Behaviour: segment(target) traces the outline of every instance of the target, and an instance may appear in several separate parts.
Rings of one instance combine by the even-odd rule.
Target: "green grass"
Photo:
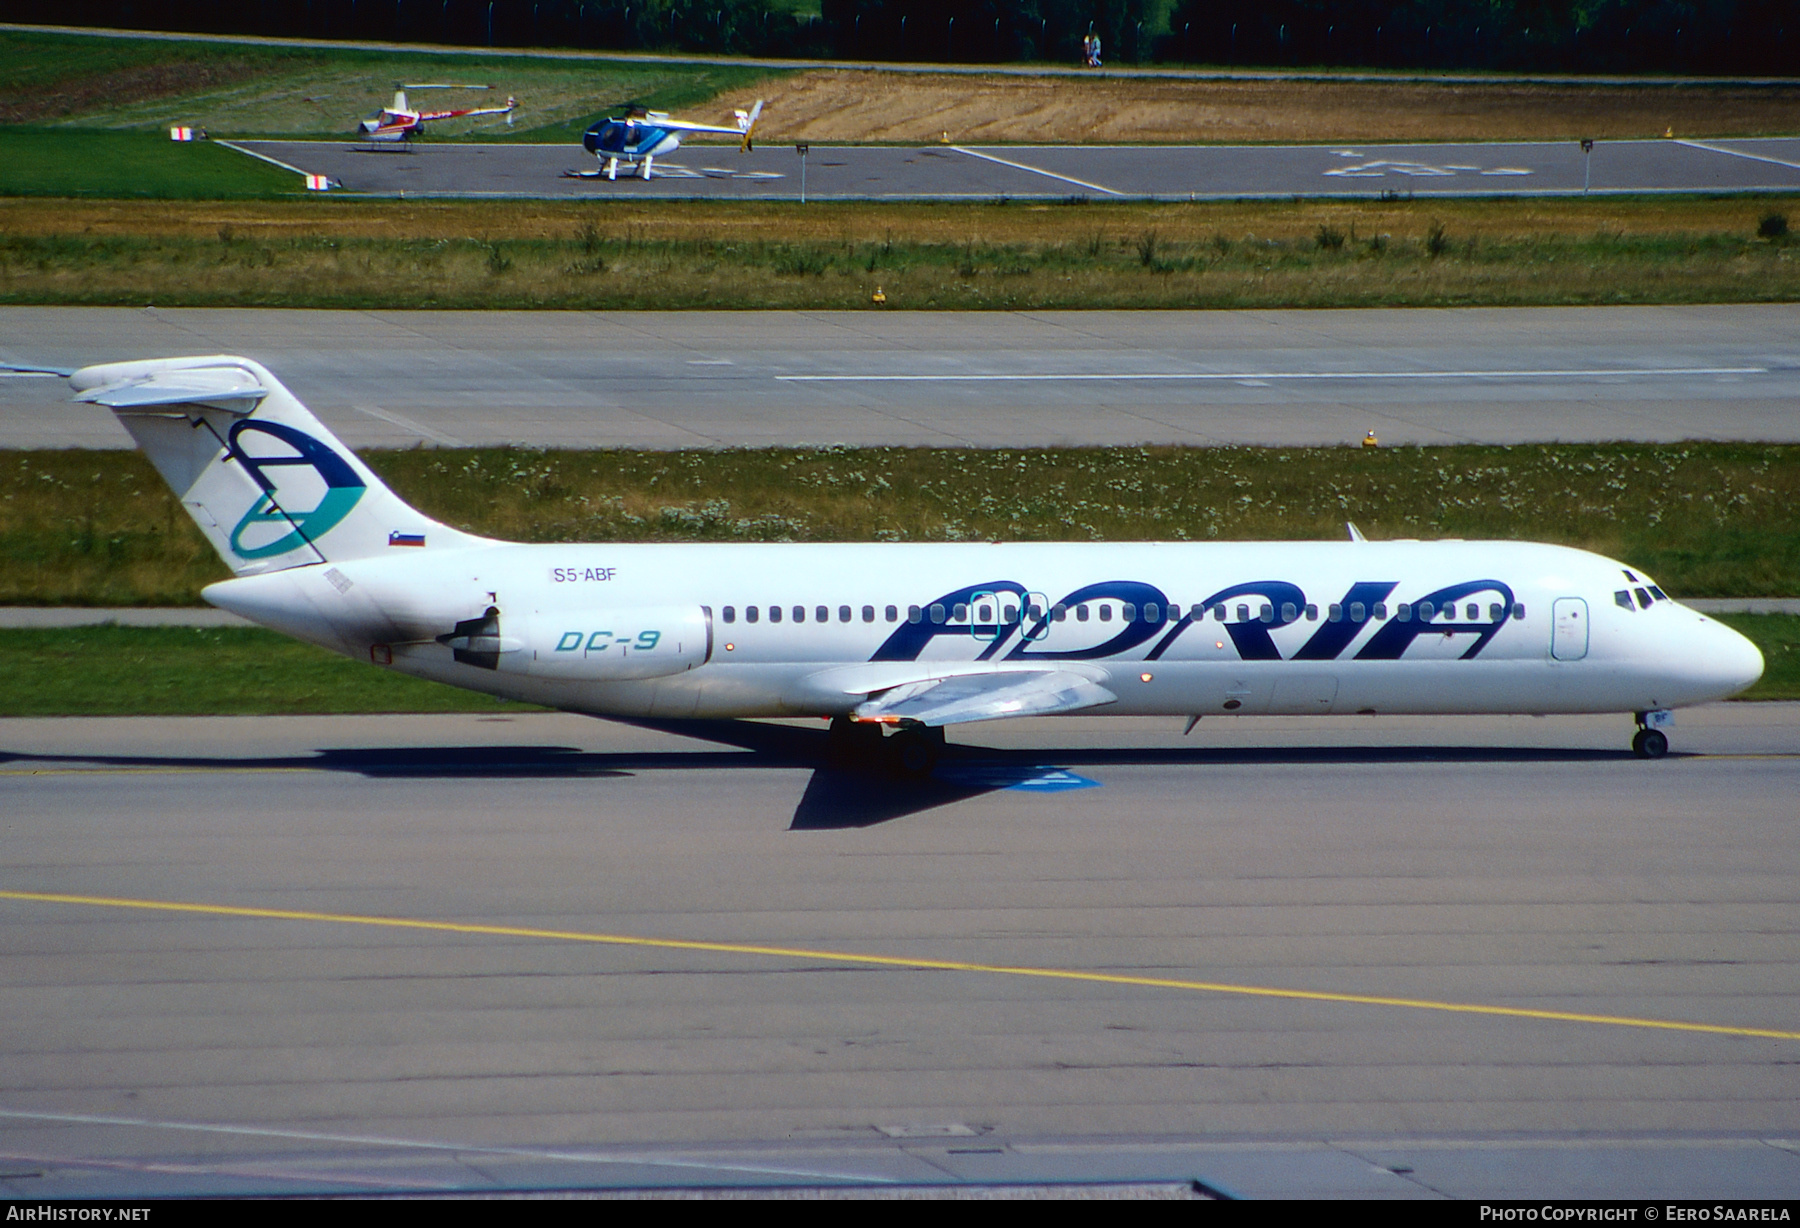
[[[871,293],[881,286],[889,309],[1041,309],[1528,305],[1790,301],[1800,298],[1800,244],[1757,237],[1758,219],[1788,202],[1720,201],[1699,227],[1615,229],[1608,216],[1633,211],[1629,202],[1583,213],[1581,206],[1507,203],[1121,206],[855,208],[807,211],[798,206],[661,204],[649,212],[604,202],[515,212],[411,213],[370,203],[309,199],[278,222],[252,217],[157,234],[155,218],[135,230],[115,214],[90,230],[28,213],[38,202],[19,202],[0,212],[0,303],[369,309],[871,309]],[[230,151],[144,140],[129,156],[100,158],[103,143],[137,138],[98,137],[94,157],[52,143],[41,159],[0,161],[0,183],[17,194],[85,180],[96,194],[187,190],[158,168],[220,164]],[[230,188],[246,194],[299,192],[298,179],[246,158]],[[1545,209],[1571,210],[1555,228],[1539,224]],[[34,138],[0,133],[0,158],[12,142]],[[1671,206],[1658,200],[1642,207],[1659,216]]]
[[[0,691],[0,716],[273,714],[526,711],[529,707],[375,668],[259,628],[97,627],[0,631],[0,674],[9,681]]]
[[[1754,641],[1763,654],[1765,665],[1763,677],[1743,698],[1754,700],[1800,700],[1800,616],[1779,614],[1733,614],[1712,616]]]
[[[418,92],[413,102],[448,107],[485,105],[512,93],[521,103],[512,124],[493,116],[430,125],[426,139],[573,140],[603,111],[627,100],[670,111],[709,108],[722,92],[749,89],[756,81],[784,76],[780,71],[704,64],[496,57],[132,39],[0,31],[0,120],[55,126],[57,130],[164,130],[173,123],[207,128],[214,136],[348,136],[359,120],[391,101],[396,82],[423,81],[491,84],[493,92]]]
[[[142,198],[210,200],[274,198],[304,194],[304,183],[300,176],[209,142],[175,143],[163,133],[57,130],[44,128],[0,127],[0,196],[120,199]]]
[[[371,667],[260,629],[130,628],[107,626],[48,630],[0,630],[0,674],[9,681],[0,691],[0,717],[171,715],[253,715],[531,711],[537,709]],[[1722,619],[1758,643],[1768,663],[1764,678],[1742,698],[1754,700],[1800,699],[1800,616],[1740,615]]]
[[[963,450],[895,448],[758,449],[678,452],[463,449],[369,452],[365,458],[402,496],[438,519],[490,536],[525,541],[1341,540],[1351,519],[1371,537],[1465,537],[1557,542],[1587,548],[1645,569],[1677,597],[1791,596],[1800,593],[1800,445],[1690,444],[1537,445],[1506,447],[1251,449],[1116,448]],[[199,589],[227,573],[162,482],[139,453],[72,451],[0,452],[0,605],[199,605]]]

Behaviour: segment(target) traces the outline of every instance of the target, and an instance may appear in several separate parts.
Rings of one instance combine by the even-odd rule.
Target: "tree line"
[[[1622,73],[1792,74],[1800,64],[1800,5],[1794,0],[1178,0],[1165,23],[1150,14],[1145,0],[822,0],[816,13],[764,0],[261,0],[12,0],[8,20],[31,23],[504,47],[548,47],[950,62],[1077,61],[1085,34],[1098,34],[1107,64],[1184,63],[1229,66],[1356,67]]]

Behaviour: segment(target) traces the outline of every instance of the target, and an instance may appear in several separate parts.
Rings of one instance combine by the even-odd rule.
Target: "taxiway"
[[[968,728],[933,782],[907,786],[829,768],[816,724],[693,727],[703,738],[564,716],[0,721],[1,892],[0,1189],[17,1198],[60,1193],[1194,1179],[1230,1193],[1411,1196],[1791,1197],[1800,1189],[1798,1047],[1794,798],[1800,791],[1800,704],[1725,704],[1682,713],[1668,760],[1633,760],[1622,718],[1208,720],[1187,740],[1176,721],[1065,719]]]

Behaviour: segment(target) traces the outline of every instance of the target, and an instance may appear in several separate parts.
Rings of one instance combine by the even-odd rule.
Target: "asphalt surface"
[[[298,173],[328,176],[348,192],[406,196],[782,199],[835,200],[1147,199],[1174,200],[1285,197],[1368,197],[1391,193],[1417,197],[1800,190],[1800,137],[1700,141],[1680,139],[1604,142],[1586,156],[1576,142],[1299,146],[811,146],[803,164],[795,146],[763,146],[744,154],[731,146],[690,144],[654,163],[652,179],[570,178],[565,171],[593,172],[599,164],[576,144],[420,143],[409,146],[362,146],[350,140],[228,142],[232,148],[282,164]]]
[[[0,359],[57,366],[180,354],[241,353],[263,361],[352,447],[515,443],[540,446],[673,448],[805,444],[1004,446],[1179,444],[1339,445],[1373,431],[1387,444],[1539,441],[1800,440],[1800,307],[1779,304],[1680,307],[1290,311],[955,313],[860,312],[525,313],[290,311],[0,307]],[[130,440],[105,409],[71,404],[60,379],[0,375],[0,447],[130,447]]]
[[[1792,1198],[1800,1191],[1800,971],[1794,798],[1800,794],[1800,704],[1732,704],[1680,713],[1668,760],[1631,759],[1628,718],[1207,720],[1185,740],[1176,721],[1032,720],[962,730],[937,780],[912,787],[821,766],[818,725],[709,726],[710,741],[564,716],[0,721],[1,889],[0,1010],[0,1190],[10,1196],[551,1186],[1195,1180],[1237,1195]]]

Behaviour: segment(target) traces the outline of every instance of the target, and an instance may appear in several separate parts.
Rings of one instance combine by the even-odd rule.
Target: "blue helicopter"
[[[735,110],[735,128],[673,119],[666,113],[633,107],[622,115],[601,120],[585,132],[582,145],[603,164],[594,171],[566,172],[569,177],[618,179],[619,164],[624,163],[628,176],[635,170],[644,181],[652,179],[654,158],[674,153],[685,134],[697,132],[739,135],[741,153],[753,149],[753,130],[765,103],[759,99],[749,111]]]

